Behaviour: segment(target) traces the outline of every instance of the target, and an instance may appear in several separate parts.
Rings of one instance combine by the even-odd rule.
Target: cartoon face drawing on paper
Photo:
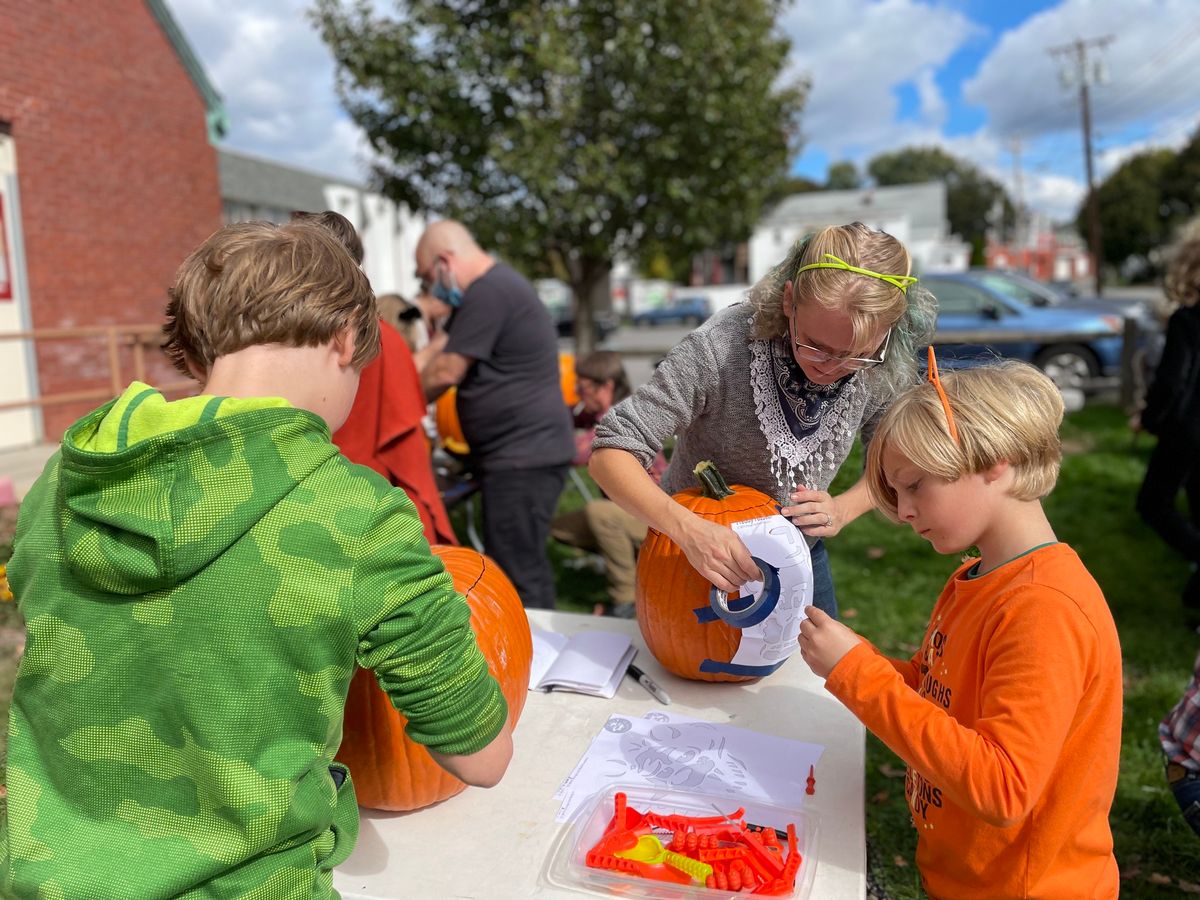
[[[650,782],[677,789],[695,790],[703,786],[704,790],[730,793],[745,787],[747,783],[745,764],[726,750],[724,740],[713,733],[714,729],[705,723],[669,724],[656,724],[645,737],[629,734],[622,742],[622,752],[631,770]]]

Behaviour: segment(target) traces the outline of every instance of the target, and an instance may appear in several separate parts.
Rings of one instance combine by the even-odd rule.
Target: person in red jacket
[[[866,477],[871,499],[890,519],[908,524],[939,553],[957,555],[974,546],[980,554],[957,567],[937,601],[918,652],[909,660],[888,659],[848,628],[817,609],[801,624],[801,655],[830,691],[907,764],[906,796],[918,834],[917,861],[925,890],[933,898],[1106,898],[1118,896],[1119,876],[1108,819],[1117,781],[1122,712],[1121,654],[1116,628],[1102,592],[1073,549],[1057,540],[1040,502],[1056,482],[1061,459],[1058,431],[1064,411],[1061,396],[1048,377],[1026,364],[1011,362],[948,373],[941,382],[930,351],[930,382],[906,392],[886,413],[868,448]]]
[[[385,321],[380,324],[380,354],[362,370],[358,390],[350,413],[344,424],[332,435],[332,441],[349,461],[371,468],[405,491],[414,505],[422,524],[425,538],[431,544],[458,544],[438,488],[432,466],[429,444],[421,424],[427,408],[412,351],[396,329]],[[294,212],[292,219],[319,225],[330,231],[361,267],[364,256],[362,243],[352,223],[337,212],[325,211],[320,213]]]

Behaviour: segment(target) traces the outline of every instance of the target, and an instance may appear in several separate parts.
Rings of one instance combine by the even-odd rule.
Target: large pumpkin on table
[[[701,621],[696,611],[709,608],[711,584],[692,568],[682,550],[663,534],[651,529],[639,552],[636,589],[636,616],[644,639],[649,650],[664,668],[677,675],[694,680],[738,682],[751,681],[757,677],[718,671],[702,671],[701,666],[707,659],[727,663],[737,651],[741,637],[741,630],[721,620]],[[770,496],[743,485],[728,486],[712,463],[705,461],[696,466],[698,486],[673,495],[673,499],[698,516],[727,527],[737,522],[778,514],[777,504]]]
[[[451,387],[438,398],[435,407],[435,424],[443,448],[452,453],[465,456],[469,451],[469,446],[463,433],[457,410],[457,387]],[[563,352],[558,354],[560,388],[565,404],[569,407],[575,407],[579,402],[575,369],[575,358],[573,354]]]
[[[443,770],[424,747],[410,740],[403,732],[408,720],[396,711],[370,671],[359,669],[352,679],[345,711],[343,741],[336,758],[350,768],[359,803],[365,807],[396,811],[415,810],[457,795],[466,785]],[[497,679],[508,705],[510,725],[515,725],[526,701],[532,656],[532,641],[526,613],[511,582],[495,562],[467,547],[433,546],[432,551],[442,559],[457,589],[465,595],[471,608],[471,625],[493,676]]]

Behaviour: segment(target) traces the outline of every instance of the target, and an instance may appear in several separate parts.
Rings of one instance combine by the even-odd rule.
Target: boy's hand
[[[807,618],[801,622],[799,642],[802,657],[816,675],[825,679],[843,656],[860,643],[861,639],[854,631],[838,622],[820,609],[810,606],[807,610]]]

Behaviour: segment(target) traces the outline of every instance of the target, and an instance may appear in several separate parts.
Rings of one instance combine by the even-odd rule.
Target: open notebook
[[[557,689],[612,699],[636,652],[630,637],[622,634],[600,630],[588,630],[569,636],[532,628],[533,654],[530,682],[530,690]]]

